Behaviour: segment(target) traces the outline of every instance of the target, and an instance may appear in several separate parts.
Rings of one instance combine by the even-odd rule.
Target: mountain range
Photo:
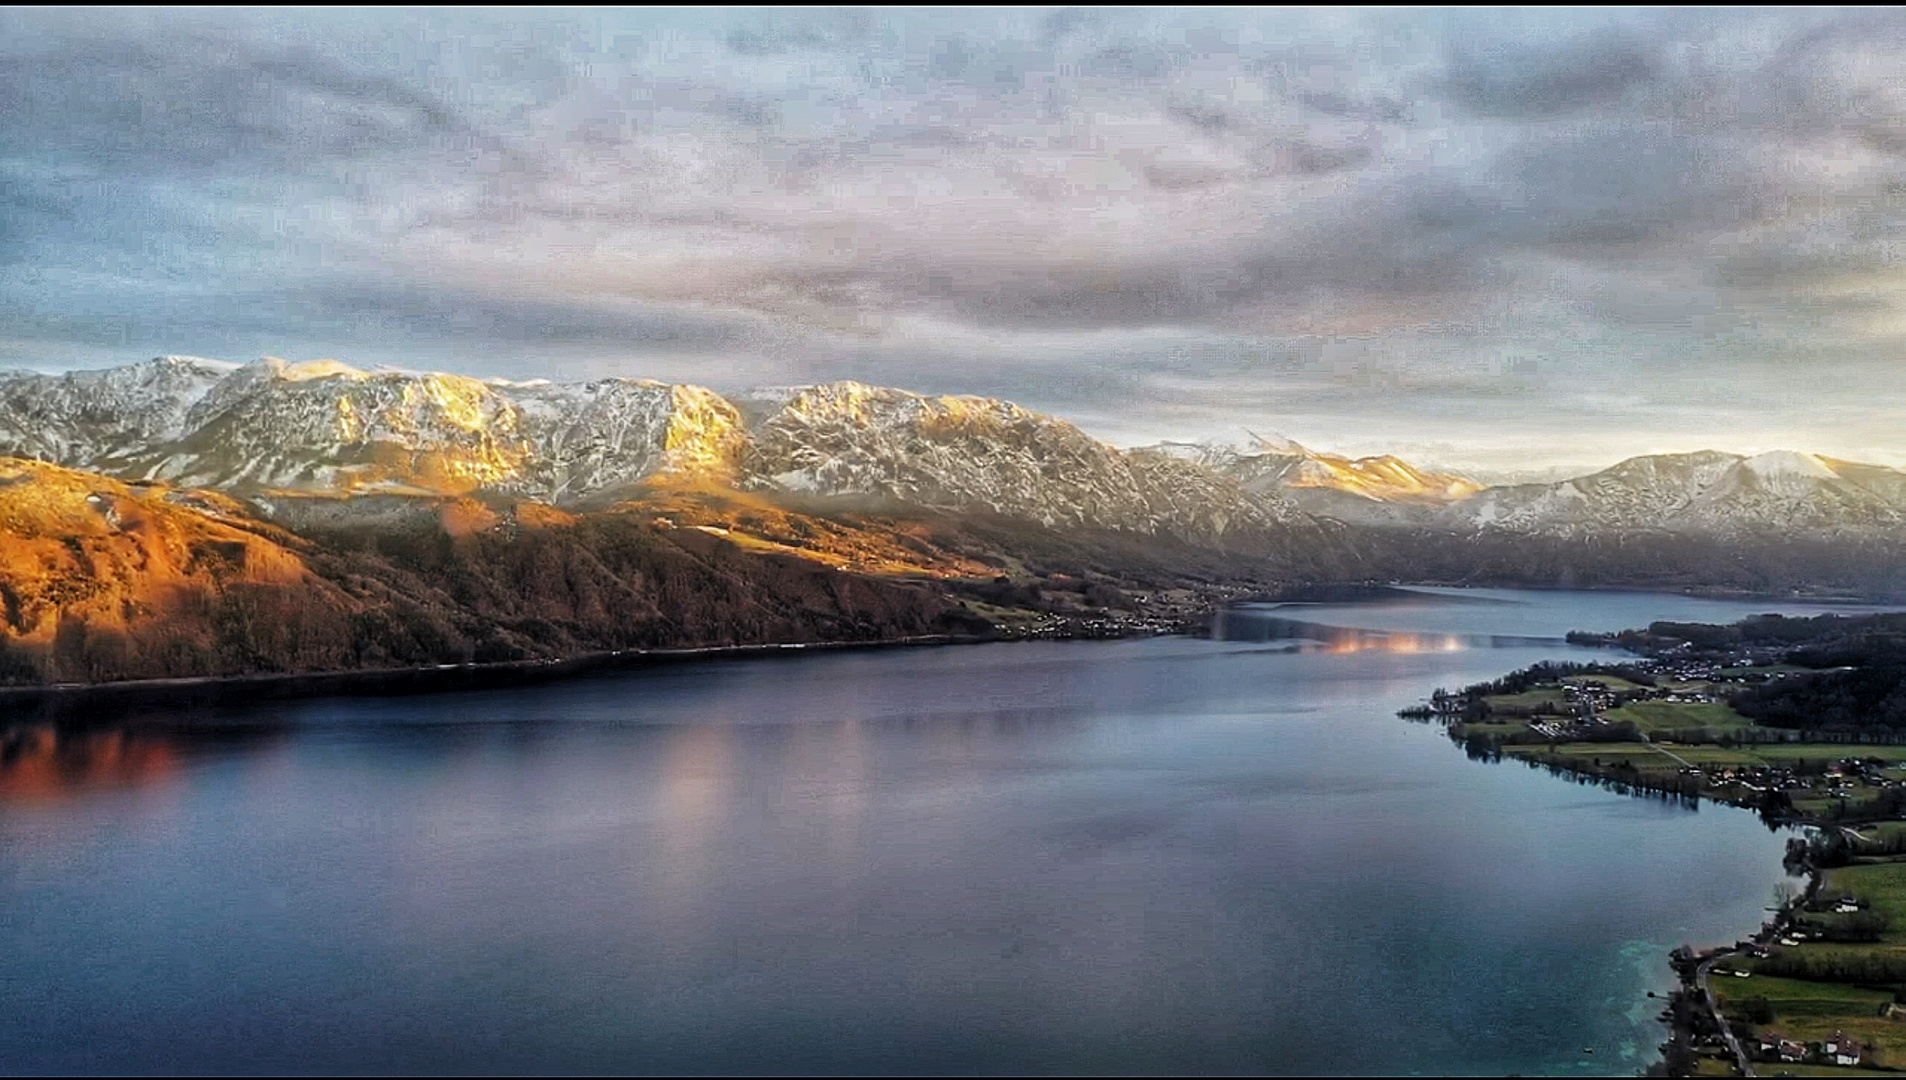
[[[698,386],[619,378],[574,384],[485,380],[444,373],[367,372],[329,361],[294,364],[270,358],[242,366],[192,358],[162,357],[140,364],[86,373],[0,373],[0,452],[129,479],[217,489],[248,497],[279,495],[513,496],[578,507],[605,506],[659,484],[691,482],[771,494],[866,499],[944,511],[992,513],[1055,527],[1092,527],[1215,542],[1329,519],[1365,527],[1566,535],[1653,532],[1725,537],[1764,534],[1884,537],[1906,524],[1906,471],[1786,451],[1749,456],[1711,451],[1634,457],[1596,473],[1554,483],[1488,486],[1386,455],[1351,459],[1272,438],[1240,446],[1171,443],[1122,451],[1065,422],[994,398],[926,395],[850,382],[723,394]]]
[[[0,682],[91,681],[563,658],[605,650],[957,635],[1129,632],[1191,625],[1216,603],[1322,583],[1385,581],[1885,593],[1906,588],[1906,472],[1797,452],[1652,454],[1557,483],[1490,486],[1386,455],[1351,459],[1280,440],[1115,448],[1065,421],[992,398],[926,395],[850,382],[729,393],[633,378],[560,385],[266,360],[244,365],[165,357],[105,371],[0,373]]]

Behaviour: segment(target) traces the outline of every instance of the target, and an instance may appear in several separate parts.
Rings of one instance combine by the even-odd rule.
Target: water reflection
[[[31,719],[0,721],[0,806],[61,800],[107,789],[143,787],[175,777],[193,754],[236,743],[249,748],[284,734],[268,724],[239,728],[134,720],[94,723],[65,720]]]
[[[54,724],[22,724],[0,730],[0,803],[47,801],[91,789],[114,786],[129,787],[165,778],[177,772],[179,756],[171,739],[125,729],[89,730],[64,729]]]
[[[1440,633],[1343,627],[1288,618],[1272,613],[1278,609],[1257,609],[1240,606],[1221,611],[1213,623],[1213,636],[1228,641],[1287,643],[1288,651],[1345,654],[1372,652],[1407,654],[1458,652],[1473,649],[1541,647],[1565,645],[1563,637],[1490,634]]]

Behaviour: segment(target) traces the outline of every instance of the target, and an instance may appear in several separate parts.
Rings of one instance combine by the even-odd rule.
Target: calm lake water
[[[388,699],[337,699],[170,714],[85,729],[0,724],[0,1069],[9,1072],[1049,1072],[1600,1073],[1639,1069],[1663,1036],[1647,991],[1667,989],[1672,945],[1731,939],[1757,925],[1779,879],[1782,841],[1746,812],[1625,797],[1519,766],[1470,762],[1438,729],[1392,715],[1439,685],[1454,687],[1550,657],[1596,655],[1561,644],[1562,632],[1809,608],[1646,595],[1477,591],[1395,603],[1288,606],[1229,618],[1230,640],[1023,643],[682,664],[519,690]],[[1324,625],[1299,637],[1281,619]]]

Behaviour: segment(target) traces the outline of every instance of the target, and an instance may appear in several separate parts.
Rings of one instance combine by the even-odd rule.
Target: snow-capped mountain
[[[519,410],[482,381],[451,375],[362,372],[337,363],[290,364],[267,361],[245,366],[213,386],[188,412],[182,436],[153,446],[134,459],[145,477],[198,486],[352,491],[406,489],[461,492],[512,481],[522,474],[529,453]]]
[[[1260,527],[1296,516],[1287,503],[1273,494],[1250,494],[1226,476],[1167,455],[1118,449],[1094,439],[1071,424],[1000,400],[962,396],[934,397],[844,381],[823,386],[757,392],[740,398],[744,411],[762,418],[755,427],[748,461],[749,485],[781,491],[876,495],[918,505],[956,509],[983,509],[1053,525],[1093,524],[1143,532],[1172,531],[1212,537],[1237,528]]]
[[[168,356],[120,368],[59,374],[0,373],[0,448],[14,455],[55,462],[82,462],[101,471],[118,471],[129,458],[181,437],[189,430],[188,413],[210,390],[237,370],[237,366],[198,358]]]
[[[707,388],[620,378],[579,384],[482,380],[444,373],[368,372],[330,361],[296,364],[270,359],[238,367],[175,358],[103,372],[0,375],[0,452],[123,476],[248,492],[283,490],[334,494],[499,492],[563,503],[605,498],[641,482],[670,478],[789,493],[871,496],[930,508],[985,511],[1055,526],[1091,526],[1209,538],[1301,517],[1274,492],[1250,493],[1229,477],[1164,454],[1119,450],[1058,419],[985,397],[935,397],[853,383],[759,391],[728,399]]]
[[[1705,451],[1631,458],[1600,472],[1558,483],[1492,488],[1446,507],[1439,519],[1450,526],[1556,534],[1655,531],[1719,535],[1890,530],[1906,524],[1906,473],[1880,466],[1852,464],[1790,451],[1776,451],[1750,456]]]
[[[240,367],[166,357],[133,367],[58,375],[0,373],[0,451],[85,469],[200,486],[253,490],[282,489],[336,493],[505,491],[558,501],[627,486],[660,472],[701,472],[732,478],[745,437],[737,411],[712,390],[641,380],[613,379],[574,385],[488,381],[444,373],[366,372],[330,361],[296,364],[270,359]]]
[[[497,389],[519,410],[530,447],[526,491],[555,502],[624,489],[659,474],[692,476],[729,483],[737,479],[749,437],[736,407],[713,390],[691,385],[662,383],[650,380],[607,379],[578,385],[545,383],[497,385]]]

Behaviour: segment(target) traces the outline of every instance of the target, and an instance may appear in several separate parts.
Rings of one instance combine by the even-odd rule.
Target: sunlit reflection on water
[[[1405,654],[1458,652],[1470,649],[1495,649],[1562,646],[1566,643],[1562,637],[1498,634],[1433,633],[1404,630],[1373,630],[1298,620],[1248,608],[1234,608],[1221,613],[1214,621],[1213,635],[1222,641],[1287,642],[1292,651],[1315,651],[1339,654],[1370,652]]]
[[[52,724],[24,724],[0,729],[0,802],[28,802],[58,799],[105,787],[128,787],[163,779],[178,771],[178,754],[172,738],[156,732],[137,732],[121,727],[72,729]]]

